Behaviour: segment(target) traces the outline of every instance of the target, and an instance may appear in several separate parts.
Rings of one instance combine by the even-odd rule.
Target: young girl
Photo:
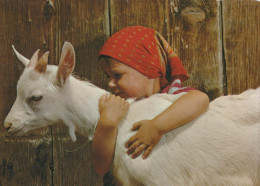
[[[103,59],[104,72],[108,75],[109,79],[108,85],[113,94],[109,97],[106,95],[102,96],[99,103],[100,117],[93,139],[91,157],[95,171],[99,174],[104,174],[108,172],[113,161],[114,150],[116,141],[118,125],[126,114],[129,106],[125,99],[133,97],[142,100],[158,92],[165,93],[176,94],[182,92],[188,92],[170,106],[163,112],[153,119],[140,121],[134,124],[132,130],[138,131],[126,143],[126,151],[133,159],[142,154],[143,159],[147,158],[153,149],[158,143],[162,135],[178,127],[187,123],[197,117],[207,109],[209,104],[209,100],[207,95],[195,89],[185,87],[181,87],[183,81],[188,79],[187,74],[180,60],[166,41],[159,33],[152,29],[139,26],[132,26],[123,29],[117,32],[106,41],[99,54]]]

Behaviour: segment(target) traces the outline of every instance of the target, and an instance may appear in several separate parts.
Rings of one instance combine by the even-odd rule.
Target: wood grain
[[[223,1],[223,34],[225,57],[226,70],[227,86],[227,90],[228,94],[236,94],[241,92],[249,88],[255,88],[260,86],[260,64],[259,66],[260,53],[260,1],[245,0],[243,1],[235,0],[233,1]]]
[[[191,1],[186,0],[182,1],[175,1],[169,5],[169,14],[168,18],[169,22],[167,25],[167,37],[174,49],[178,54],[191,78],[185,83],[186,86],[190,86],[207,93],[211,100],[223,94],[223,67],[224,69],[222,58],[222,46],[220,34],[221,30],[221,26],[219,18],[219,3],[216,1]]]
[[[3,129],[3,123],[6,116],[15,100],[16,94],[16,85],[20,75],[25,67],[14,57],[11,47],[12,44],[23,54],[29,59],[36,49],[41,48],[45,49],[40,38],[41,38],[43,32],[42,23],[42,15],[38,12],[42,12],[45,1],[6,1],[0,0],[0,35],[0,64],[1,66],[0,71],[1,77],[0,92],[1,96],[0,103],[1,110],[0,147],[0,185],[51,185],[52,181],[52,173],[48,165],[52,162],[51,154],[52,150],[50,141],[51,137],[49,128],[47,128],[19,137],[8,136]]]

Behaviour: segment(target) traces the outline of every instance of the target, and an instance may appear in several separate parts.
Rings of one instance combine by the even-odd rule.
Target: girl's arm
[[[136,158],[138,156],[144,151],[143,156],[144,159],[149,155],[152,150],[159,141],[162,135],[176,128],[185,124],[194,119],[207,110],[209,103],[209,99],[207,95],[197,90],[191,90],[186,94],[181,97],[164,111],[152,120],[145,120],[135,123],[132,130],[138,130],[136,134],[128,140],[126,144],[126,148],[128,148],[127,154],[131,154],[132,158]]]
[[[112,95],[107,99],[107,95],[103,95],[100,99],[99,104],[100,118],[97,125],[92,143],[91,154],[91,161],[95,171],[99,174],[104,174],[109,171],[111,165],[113,161],[114,150],[116,142],[117,133],[117,129],[118,125],[125,115],[128,109],[129,104],[123,99],[117,96]]]

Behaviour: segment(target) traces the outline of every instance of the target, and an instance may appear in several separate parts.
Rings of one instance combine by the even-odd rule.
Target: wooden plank
[[[16,87],[17,81],[24,68],[22,64],[15,57],[12,52],[11,45],[14,44],[17,49],[23,54],[29,58],[34,53],[36,49],[43,46],[40,39],[43,35],[43,31],[50,32],[42,28],[42,14],[38,12],[42,12],[45,1],[44,0],[38,1],[10,1],[0,0],[0,7],[0,63],[1,67],[0,69],[1,79],[0,90],[1,98],[0,103],[1,111],[0,116],[1,120],[0,137],[0,185],[50,185],[52,181],[51,172],[49,165],[52,161],[52,150],[50,140],[51,138],[49,129],[42,130],[19,137],[11,137],[7,136],[2,126],[5,118],[15,100],[16,94]]]
[[[61,48],[64,42],[68,41],[72,43],[75,49],[76,53],[76,61],[77,61],[75,69],[76,75],[80,77],[85,78],[97,85],[106,88],[107,86],[104,80],[105,77],[102,72],[98,60],[98,53],[102,46],[102,45],[109,34],[109,30],[108,23],[109,25],[108,14],[108,0],[104,1],[90,1],[78,0],[73,2],[69,1],[62,1],[57,9],[59,12],[59,33],[57,33],[59,36],[59,48]]]
[[[185,66],[190,78],[184,85],[191,86],[207,93],[211,100],[223,94],[223,73],[222,50],[222,46],[220,34],[221,31],[219,17],[219,5],[217,1],[190,1],[174,1],[169,4],[169,13],[167,16],[168,21],[166,35]]]
[[[249,88],[257,88],[260,84],[260,67],[259,63],[260,55],[260,46],[259,48],[260,40],[260,1],[244,0],[243,1],[237,0],[232,1],[223,1],[223,33],[225,53],[226,68],[227,78],[227,92],[230,94],[234,94],[239,93]]]
[[[88,79],[96,85],[106,87],[103,73],[100,68],[100,64],[98,62],[98,53],[108,34],[108,23],[106,17],[108,13],[108,6],[107,1],[90,1],[78,0],[76,1],[65,0],[61,1],[55,1],[54,5],[56,10],[56,16],[55,21],[59,28],[57,33],[58,37],[57,44],[56,64],[58,64],[60,54],[60,50],[65,40],[72,43],[75,49],[76,55],[76,61],[75,74],[80,77]],[[77,140],[74,144],[69,137],[67,127],[63,126],[58,126],[53,131],[53,154],[54,164],[53,185],[103,185],[102,181],[102,177],[97,175],[93,169],[90,160],[90,152],[91,142],[87,142],[86,138],[77,135]]]
[[[144,26],[151,28],[153,28],[161,32],[165,31],[165,12],[164,1],[160,0],[141,0],[143,1],[137,0],[111,0],[110,3],[110,8],[111,30],[111,34],[112,34],[121,29],[127,26],[137,25]]]
[[[35,134],[35,132],[32,134],[28,134],[22,137],[9,137],[1,135],[1,140],[0,169],[1,172],[0,177],[0,185],[51,185],[51,172],[49,167],[51,163],[51,135],[46,130],[41,132],[36,132],[38,135]],[[1,134],[3,132],[1,129]]]
[[[77,142],[73,143],[68,135],[68,130],[61,127],[57,127],[54,131],[53,135],[54,135],[54,176],[53,185],[98,185],[103,185],[102,177],[97,175],[94,171],[91,164],[90,159],[91,141],[87,141],[85,137],[80,137],[82,136],[77,135]]]
[[[190,80],[185,84],[206,92],[212,100],[223,93],[222,87],[223,85],[222,72],[223,68],[222,63],[221,42],[219,34],[218,5],[217,1],[194,1],[188,0],[182,1],[174,0],[176,1],[163,0],[154,1],[146,0],[142,1],[134,0],[113,0],[111,3],[111,29],[112,33],[127,26],[134,25],[140,25],[156,29],[158,31],[163,35],[179,56],[190,75]]]

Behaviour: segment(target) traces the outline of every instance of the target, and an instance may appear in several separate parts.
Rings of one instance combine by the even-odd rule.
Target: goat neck
[[[63,95],[66,97],[62,98],[67,101],[66,107],[67,113],[64,117],[63,121],[69,128],[69,133],[73,141],[76,141],[75,135],[75,131],[82,135],[87,136],[91,140],[94,134],[95,129],[99,118],[100,117],[99,110],[98,106],[100,97],[108,92],[86,81],[82,81],[71,76],[68,80],[63,88]]]

